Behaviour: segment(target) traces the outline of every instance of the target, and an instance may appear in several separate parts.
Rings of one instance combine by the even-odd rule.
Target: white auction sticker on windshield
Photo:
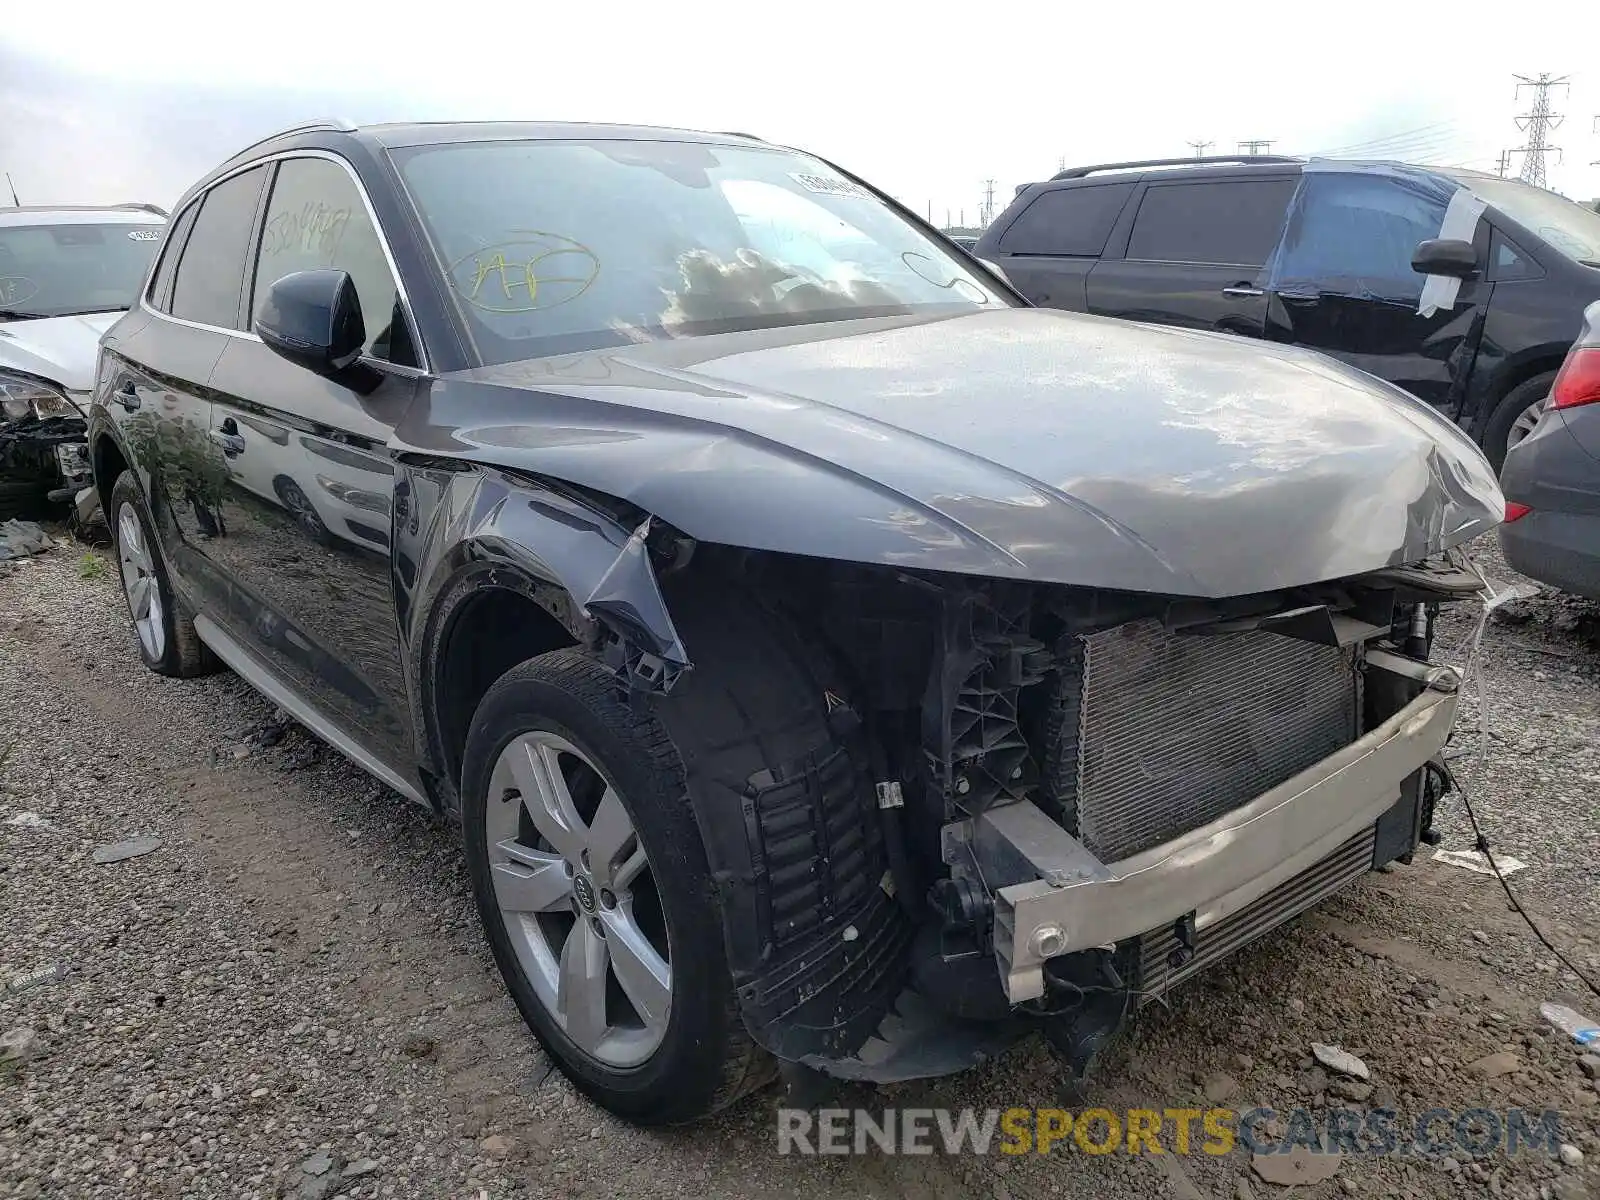
[[[803,173],[791,173],[791,178],[813,193],[861,198],[872,198],[871,193],[865,189],[843,178]]]

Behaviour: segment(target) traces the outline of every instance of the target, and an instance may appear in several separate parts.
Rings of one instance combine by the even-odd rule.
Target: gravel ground
[[[1094,1081],[1092,1101],[1114,1108],[1224,1104],[1234,1107],[1390,1103],[1412,1116],[1431,1107],[1559,1107],[1578,1166],[1539,1157],[1343,1158],[1333,1179],[1283,1190],[1261,1179],[1242,1149],[1221,1157],[1086,1155],[787,1158],[775,1154],[774,1091],[696,1129],[646,1133],[624,1127],[579,1098],[549,1066],[504,994],[477,929],[455,836],[290,726],[232,675],[181,683],[150,676],[138,663],[108,555],[69,545],[0,573],[0,975],[20,985],[0,993],[0,1030],[34,1030],[23,1061],[0,1066],[0,1196],[257,1197],[768,1196],[1070,1198],[1169,1196],[1177,1200],[1244,1200],[1275,1195],[1600,1197],[1600,1096],[1567,1039],[1546,1029],[1537,1005],[1555,997],[1593,1014],[1599,1006],[1519,922],[1493,880],[1426,860],[1372,876],[1143,1013]],[[1600,847],[1595,836],[1600,796],[1600,611],[1545,594],[1503,609],[1484,638],[1484,711],[1473,701],[1450,753],[1495,848],[1528,864],[1511,882],[1559,946],[1588,972],[1600,974]],[[1004,1106],[1060,1104],[1059,1073],[1043,1050],[1026,1045],[999,1063],[954,1079],[853,1094],[851,1104]],[[1371,1095],[1312,1064],[1310,1043],[1332,1042],[1360,1056],[1371,1071]],[[97,864],[95,847],[136,838],[160,839],[154,851]],[[1439,819],[1449,848],[1472,845],[1455,796]],[[1445,623],[1442,645],[1456,644],[1470,625],[1457,615]],[[1490,574],[1508,578],[1491,545],[1482,554]]]

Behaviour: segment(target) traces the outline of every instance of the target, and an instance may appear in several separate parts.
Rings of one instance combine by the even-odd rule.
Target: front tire
[[[491,688],[473,718],[465,749],[462,797],[465,851],[478,908],[497,964],[524,1019],[564,1074],[593,1101],[626,1120],[651,1125],[690,1122],[726,1106],[768,1078],[771,1062],[744,1030],[726,961],[719,909],[677,750],[654,715],[629,705],[612,672],[576,650],[558,650],[518,665]]]
[[[149,670],[168,677],[191,678],[220,671],[220,664],[195,631],[191,612],[174,592],[149,512],[133,471],[123,471],[113,484],[108,524],[116,549],[125,599],[134,625],[140,656]]]

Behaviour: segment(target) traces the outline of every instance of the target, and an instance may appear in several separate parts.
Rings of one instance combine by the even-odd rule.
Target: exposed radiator
[[[1169,957],[1178,944],[1169,926],[1144,934],[1139,943],[1140,969],[1138,983],[1141,1004],[1153,999],[1166,988],[1215,963],[1342,888],[1373,867],[1375,827],[1368,827],[1322,860],[1233,915],[1196,933],[1195,955],[1178,968],[1171,967]]]
[[[1174,635],[1156,620],[1140,620],[1084,637],[1083,689],[1078,734],[1077,810],[1080,839],[1104,861],[1117,861],[1205,824],[1347,745],[1358,735],[1359,691],[1351,652],[1263,631],[1205,635]]]

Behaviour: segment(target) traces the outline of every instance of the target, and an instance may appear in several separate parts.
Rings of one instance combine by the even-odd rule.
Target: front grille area
[[[1206,824],[1347,745],[1358,735],[1359,689],[1352,656],[1349,651],[1262,631],[1176,636],[1155,620],[1141,620],[1085,636],[1083,686],[1078,735],[1077,809],[1080,839],[1103,861],[1117,861]]]
[[[1368,827],[1322,860],[1233,915],[1197,932],[1194,957],[1174,969],[1169,958],[1179,944],[1169,926],[1144,934],[1138,945],[1140,1004],[1146,1003],[1162,994],[1165,989],[1220,960],[1346,886],[1373,867],[1375,827]]]

